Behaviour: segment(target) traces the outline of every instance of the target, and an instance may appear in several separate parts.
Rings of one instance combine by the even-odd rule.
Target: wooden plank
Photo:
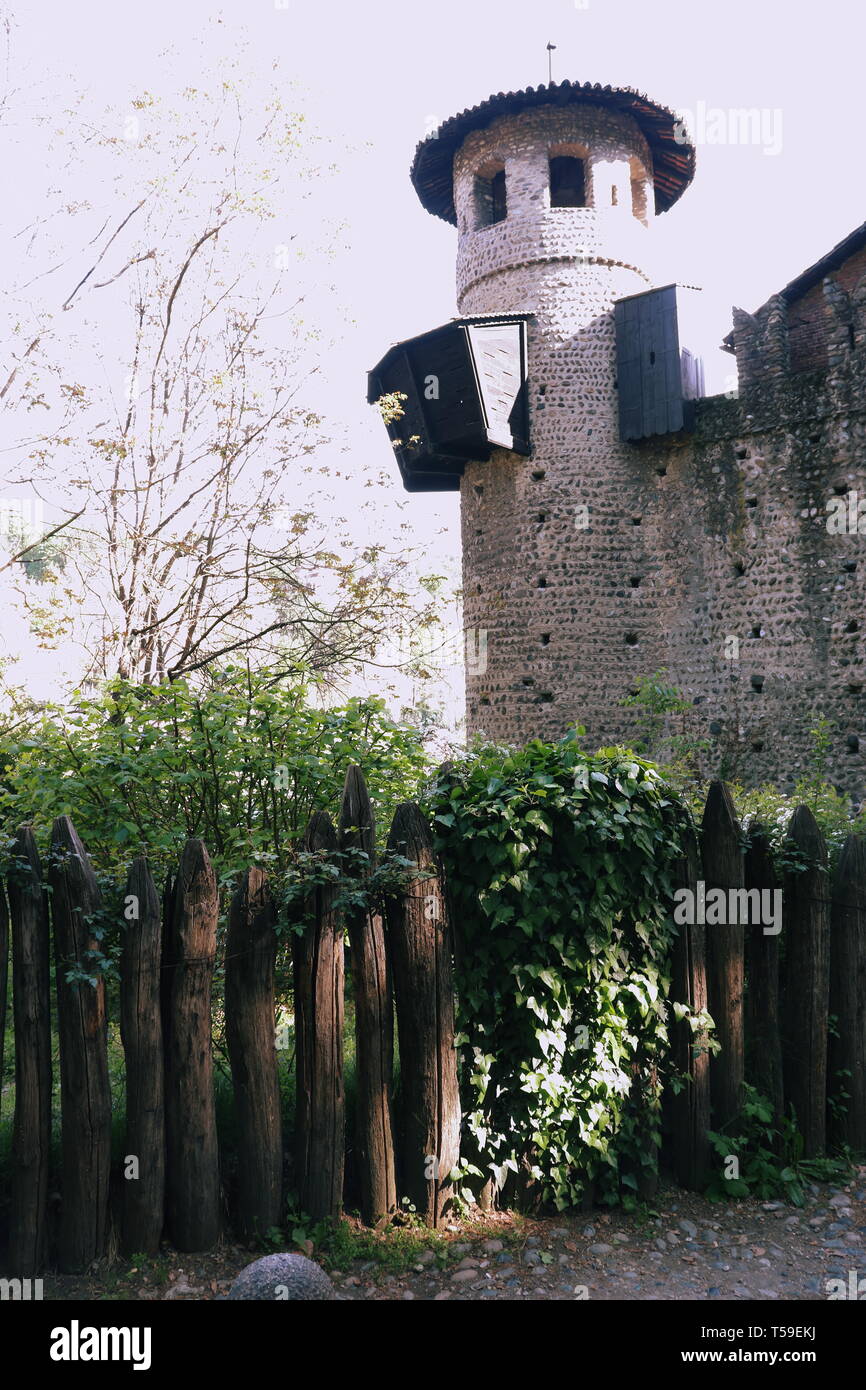
[[[719,1128],[734,1120],[739,1111],[744,1073],[744,930],[741,923],[729,922],[725,924],[707,924],[708,1003],[722,1050],[712,1058],[710,1069],[711,1091],[714,1127]],[[703,817],[701,849],[706,892],[720,888],[726,892],[744,887],[744,871],[740,828],[729,789],[720,780],[711,782]]]
[[[164,969],[167,979],[168,1024],[165,1037],[166,1203],[167,1224],[172,1242],[180,1251],[205,1251],[214,1247],[220,1234],[220,1187],[214,1095],[211,1026],[211,986],[215,960],[218,907],[216,877],[204,844],[200,839],[187,840],[175,882]]]
[[[15,1106],[12,1140],[12,1195],[10,1216],[8,1264],[10,1276],[22,1278],[40,1274],[46,1253],[47,1203],[51,1138],[52,1069],[50,943],[48,908],[40,861],[31,827],[27,824],[18,830],[13,851],[14,865],[7,878],[12,929],[13,1013],[15,1037]]]
[[[126,1131],[122,1193],[122,1246],[127,1253],[157,1254],[164,1224],[165,1178],[164,1059],[160,1003],[162,940],[161,903],[146,858],[138,857],[131,865],[126,882],[126,902],[136,915],[125,921],[120,969],[120,1024],[126,1064]],[[128,1172],[134,1157],[136,1168]]]
[[[701,1191],[706,1184],[709,1166],[710,1090],[709,1053],[701,1048],[704,1038],[693,1031],[687,1018],[672,1024],[673,1058],[676,1071],[688,1079],[684,1088],[670,1098],[668,1109],[671,1119],[674,1172],[678,1183],[689,1190]],[[702,923],[680,925],[673,953],[671,999],[687,1005],[694,1015],[707,1011],[706,930]],[[684,855],[677,868],[676,887],[690,890],[694,902],[700,870],[700,859],[695,831],[690,828],[684,836]]]
[[[454,1033],[454,993],[451,936],[437,870],[430,826],[415,803],[404,803],[397,807],[388,841],[389,849],[411,861],[423,874],[410,882],[402,895],[389,901],[387,912],[388,942],[393,972],[400,1050],[401,1099],[403,1148],[401,1190],[407,1194],[421,1217],[430,1227],[439,1225],[454,1194],[447,1177],[459,1159],[461,1118]]]
[[[433,453],[440,451],[447,454],[450,446],[464,452],[476,443],[482,454],[486,455],[486,423],[467,331],[463,325],[455,324],[437,334],[414,340],[406,349]]]
[[[525,384],[521,346],[522,323],[487,325],[469,325],[468,334],[475,361],[475,369],[480,386],[483,410],[486,417],[486,437],[488,442],[505,448],[523,450],[526,446],[526,427],[521,408]]]
[[[282,1128],[274,1021],[274,981],[276,954],[276,916],[265,871],[253,867],[244,874],[231,900],[226,948],[225,1000],[226,1034],[238,1124],[238,1230],[245,1239],[261,1237],[282,1223]]]
[[[851,834],[844,843],[833,880],[830,940],[830,1012],[837,1020],[836,1033],[830,1038],[829,1083],[832,1091],[839,1073],[849,1097],[845,1113],[833,1113],[832,1128],[833,1140],[849,1145],[854,1152],[866,1152],[866,837]]]
[[[5,1046],[8,993],[10,922],[9,911],[4,886],[0,882],[0,1119],[2,1119],[2,1100],[3,1080],[5,1072]]]
[[[74,970],[94,971],[93,954],[99,948],[91,926],[102,906],[95,874],[70,818],[64,815],[53,822],[49,876],[55,943],[61,1083],[62,1146],[62,1198],[59,1249],[60,1269],[67,1273],[83,1272],[104,1253],[107,1232],[111,1144],[111,1106],[107,1056],[107,1026],[104,976],[97,974],[94,981],[66,978]]]
[[[678,432],[683,426],[681,363],[678,328],[678,292],[674,285],[660,293],[662,325],[662,353],[664,369],[665,432]]]
[[[332,907],[337,889],[325,885],[315,890],[310,903],[313,919],[302,937],[293,938],[296,1089],[296,1175],[300,1207],[315,1220],[338,1220],[342,1210],[345,1150],[345,1103],[343,1069],[344,992],[344,954],[342,918]],[[303,846],[308,853],[332,854],[337,848],[337,835],[328,816],[317,812],[311,817]]]
[[[826,1146],[826,1092],[829,998],[830,903],[825,841],[808,806],[798,806],[791,820],[786,841],[788,853],[809,866],[798,872],[790,870],[784,874],[784,997],[782,1019],[783,1072],[786,1101],[794,1107],[807,1159],[822,1154]]]
[[[640,338],[637,301],[629,299],[615,303],[616,363],[620,432],[621,439],[627,440],[641,438],[643,433],[643,415]]]
[[[347,912],[355,1012],[357,1073],[357,1109],[356,1142],[361,1191],[361,1211],[369,1225],[394,1212],[397,1204],[392,1118],[393,1014],[390,972],[382,920],[374,911]],[[366,786],[359,767],[351,766],[347,772],[339,824],[339,843],[341,850],[356,849],[367,855],[367,865],[372,867],[375,856],[375,819]]]
[[[750,1080],[760,1093],[769,1099],[778,1118],[784,1114],[784,1105],[779,990],[780,934],[765,934],[762,924],[752,922],[745,931],[746,990],[746,1038]],[[749,843],[744,862],[746,890],[774,893],[778,886],[767,833],[762,825],[755,823],[750,827]]]

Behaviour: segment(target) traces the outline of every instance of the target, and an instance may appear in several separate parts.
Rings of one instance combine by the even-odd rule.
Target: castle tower
[[[653,284],[653,223],[682,193],[693,176],[694,154],[672,114],[632,90],[564,83],[494,97],[446,122],[416,150],[411,179],[425,208],[457,226],[457,321],[391,350],[370,376],[370,399],[396,391],[405,402],[404,416],[389,428],[410,490],[460,486],[469,729],[503,742],[560,737],[570,723],[585,724],[590,742],[612,742],[629,728],[619,702],[639,676],[664,665],[664,627],[655,593],[652,528],[643,525],[647,497],[659,480],[640,451],[623,437],[622,390],[628,371],[628,324],[615,322],[615,303],[642,305]],[[660,303],[640,312],[645,330],[658,317],[658,352],[649,349],[660,386],[681,405],[680,354],[674,343],[673,381]],[[635,378],[628,389],[640,404],[641,382]]]

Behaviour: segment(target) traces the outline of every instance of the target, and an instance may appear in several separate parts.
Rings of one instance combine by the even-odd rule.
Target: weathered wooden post
[[[414,803],[403,803],[396,809],[387,848],[411,861],[421,871],[400,896],[390,899],[387,906],[388,942],[393,973],[400,1051],[402,1129],[404,1145],[401,1168],[402,1187],[428,1225],[437,1226],[452,1195],[449,1174],[459,1158],[461,1116],[454,1037],[454,994],[451,934],[436,867],[429,824]]]
[[[10,916],[3,884],[0,881],[0,1118],[2,1118],[2,1087],[4,1072],[6,1024],[8,996],[9,951],[10,933]]]
[[[784,1111],[783,1081],[779,1005],[779,932],[765,931],[766,922],[750,922],[746,930],[745,945],[746,975],[746,1039],[752,1081],[758,1091],[771,1101],[775,1114],[781,1118]],[[759,893],[763,904],[766,894],[774,895],[778,887],[766,829],[757,822],[750,827],[749,844],[745,857],[745,884],[748,893]]]
[[[50,954],[50,936],[48,910],[39,857],[30,825],[19,828],[14,849],[15,864],[7,877],[12,933],[16,1092],[12,1142],[12,1193],[9,1240],[9,1266],[12,1277],[31,1277],[39,1273],[44,1261],[51,1130],[52,1069]]]
[[[140,856],[131,864],[126,883],[126,909],[120,965],[120,1024],[126,1064],[126,1136],[123,1168],[122,1245],[127,1253],[157,1254],[164,1224],[165,1174],[164,1057],[160,1000],[162,945],[161,903],[146,859]]]
[[[239,1232],[246,1238],[261,1236],[281,1224],[282,1170],[282,1126],[274,1024],[274,977],[276,953],[276,916],[265,871],[252,867],[242,878],[232,898],[226,948],[225,1002],[226,1034],[238,1123]]]
[[[846,1111],[833,1120],[833,1138],[849,1145],[854,1152],[866,1152],[866,837],[851,834],[844,843],[836,870],[832,893],[830,944],[830,1012],[837,1018],[837,1035],[830,1038],[830,1076],[839,1071],[845,1072],[844,1085],[849,1097]]]
[[[783,893],[785,944],[782,1048],[785,1097],[793,1105],[804,1144],[804,1156],[808,1158],[822,1154],[826,1145],[826,1090],[829,1000],[829,933],[830,911],[825,840],[808,806],[799,806],[791,819],[786,844],[788,854],[805,865],[800,871],[786,870]]]
[[[202,840],[190,838],[185,845],[175,883],[164,970],[168,972],[167,1022],[165,1026],[166,1202],[167,1223],[173,1244],[181,1251],[203,1251],[214,1247],[220,1232],[220,1188],[213,1077],[211,1022],[211,989],[216,949],[218,898],[214,871]]]
[[[743,1006],[744,978],[744,930],[741,922],[726,920],[734,914],[726,911],[722,922],[707,922],[706,938],[708,1003],[722,1050],[713,1056],[709,1067],[714,1127],[718,1128],[732,1121],[739,1111],[744,1071],[744,1029]],[[740,828],[729,789],[722,781],[711,782],[702,822],[702,863],[707,895],[714,889],[723,889],[730,904],[730,889],[743,890],[744,874]]]
[[[672,1024],[673,1054],[676,1070],[687,1079],[685,1086],[669,1099],[674,1171],[679,1185],[691,1190],[702,1190],[706,1183],[709,1163],[710,1093],[709,1052],[704,1050],[706,1039],[701,1032],[694,1032],[687,1017]],[[707,1011],[706,934],[704,923],[685,922],[679,925],[673,953],[671,1000],[687,1005],[692,1015]],[[676,888],[689,890],[691,903],[695,903],[700,866],[700,858],[694,829],[690,824],[683,833],[683,856],[678,865]]]
[[[302,936],[293,940],[296,1089],[296,1173],[301,1209],[317,1220],[338,1220],[342,1209],[345,1154],[345,1102],[343,1076],[344,952],[342,919],[332,906],[336,888],[320,885],[311,896],[312,921]],[[337,846],[337,835],[327,814],[316,812],[309,821],[304,844],[306,852],[334,852]]]
[[[393,1017],[390,973],[382,920],[377,913],[365,910],[347,912],[355,1009],[357,1073],[357,1122],[356,1133],[363,1217],[370,1225],[395,1211],[397,1202],[392,1121]],[[358,869],[361,876],[373,867],[375,856],[375,820],[366,785],[359,767],[351,766],[347,773],[340,815],[338,842],[341,850],[360,850],[367,856],[365,868]]]
[[[61,1082],[62,1147],[62,1201],[59,1246],[60,1267],[65,1273],[81,1272],[103,1253],[107,1229],[111,1146],[111,1107],[107,1057],[107,1026],[104,976],[97,972],[91,956],[98,944],[90,924],[101,908],[101,897],[92,866],[69,817],[61,816],[53,823],[49,875],[55,942]],[[72,971],[94,972],[94,979],[66,978]]]

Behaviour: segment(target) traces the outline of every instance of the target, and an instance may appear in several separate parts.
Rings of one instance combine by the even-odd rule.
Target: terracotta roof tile
[[[542,105],[592,104],[610,107],[633,116],[647,140],[653,157],[656,212],[664,212],[682,195],[694,176],[695,150],[681,128],[677,140],[679,117],[634,88],[566,81],[491,96],[484,101],[444,121],[435,133],[418,144],[409,175],[420,199],[427,210],[456,225],[452,174],[454,153],[471,131],[485,127],[498,117]]]

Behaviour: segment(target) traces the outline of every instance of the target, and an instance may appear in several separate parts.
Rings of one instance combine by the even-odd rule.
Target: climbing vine
[[[655,768],[625,749],[607,749],[590,756],[579,748],[579,728],[557,744],[534,741],[518,752],[488,746],[440,772],[433,788],[431,809],[455,921],[458,1021],[470,1155],[463,1171],[532,1200],[551,1201],[560,1209],[574,1206],[591,1186],[597,1199],[632,1204],[640,1191],[642,1177],[656,1170],[660,1133],[660,1096],[668,1055],[670,959],[675,931],[669,911],[684,814]]]

